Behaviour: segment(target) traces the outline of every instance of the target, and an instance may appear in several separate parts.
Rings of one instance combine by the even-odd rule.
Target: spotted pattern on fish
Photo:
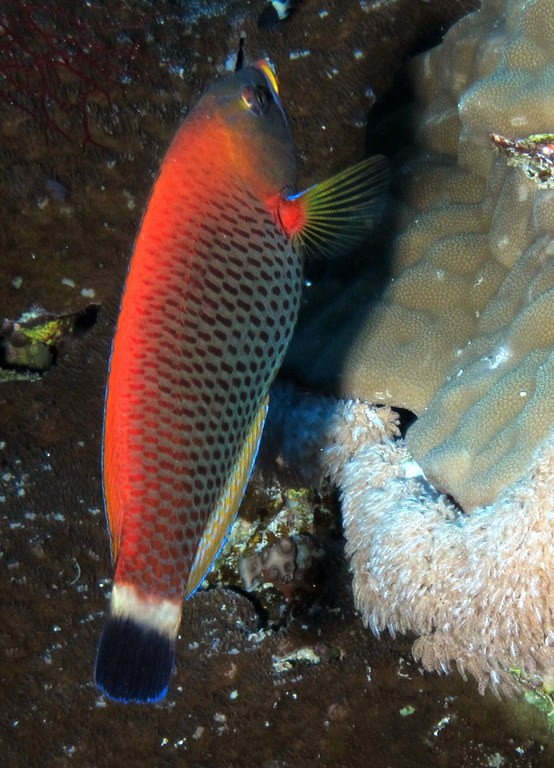
[[[296,321],[302,284],[302,267],[298,244],[320,247],[330,236],[334,247],[351,242],[355,232],[376,216],[384,187],[383,159],[369,159],[306,191],[295,195],[296,165],[294,147],[275,76],[267,62],[260,62],[214,84],[190,111],[166,153],[141,225],[130,264],[111,356],[104,424],[104,490],[115,564],[114,586],[95,664],[95,681],[101,692],[118,701],[153,702],[165,696],[174,667],[175,647],[184,599],[193,593],[214,561],[237,512],[255,458],[267,409],[268,389],[282,361]]]
[[[216,503],[262,401],[286,351],[299,306],[302,270],[301,259],[267,212],[247,190],[231,186],[210,197],[198,191],[191,176],[186,194],[178,202],[189,212],[199,205],[203,215],[202,226],[191,226],[190,213],[187,225],[162,234],[156,259],[156,280],[128,281],[125,299],[140,306],[140,327],[133,321],[130,339],[123,328],[119,329],[126,348],[114,350],[111,374],[113,381],[119,380],[119,367],[125,366],[128,397],[118,399],[117,411],[106,412],[111,435],[127,432],[127,455],[122,462],[120,441],[112,443],[107,450],[118,453],[118,462],[107,460],[107,485],[125,496],[126,518],[121,538],[115,581],[134,585],[145,593],[156,592],[170,598],[181,598],[194,554],[211,509]]]

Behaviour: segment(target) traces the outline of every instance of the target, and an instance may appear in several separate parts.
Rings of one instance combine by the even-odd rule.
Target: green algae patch
[[[410,705],[408,705],[403,707],[399,710],[399,714],[403,717],[406,717],[411,715],[415,713],[416,710],[414,706]]]
[[[4,319],[0,331],[0,381],[27,380],[34,380],[49,369],[54,364],[64,342],[68,337],[77,335],[89,329],[95,322],[98,310],[97,305],[91,305],[72,313],[57,316],[39,308],[34,308],[20,316],[18,320]]]
[[[534,710],[544,716],[549,731],[554,734],[554,687],[552,679],[542,679],[535,675],[529,675],[523,669],[517,668],[513,668],[509,670],[523,688],[522,705],[527,704]]]

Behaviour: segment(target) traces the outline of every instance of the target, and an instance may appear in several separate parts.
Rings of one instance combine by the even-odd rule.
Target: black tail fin
[[[110,698],[118,701],[143,703],[158,701],[166,695],[174,665],[175,646],[174,639],[129,617],[109,616],[104,628],[99,645],[95,668],[95,682],[98,688]]]

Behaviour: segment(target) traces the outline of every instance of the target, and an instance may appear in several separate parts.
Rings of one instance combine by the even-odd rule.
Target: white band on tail
[[[114,585],[111,597],[110,610],[113,617],[131,618],[138,622],[172,638],[176,637],[180,623],[182,608],[182,602],[154,598],[146,599],[139,597],[135,588],[129,585]]]

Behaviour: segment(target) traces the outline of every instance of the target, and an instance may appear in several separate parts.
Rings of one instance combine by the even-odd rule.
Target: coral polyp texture
[[[411,632],[418,635],[412,652],[426,670],[446,672],[456,667],[464,677],[474,675],[481,691],[512,692],[520,688],[524,680],[551,684],[554,671],[554,436],[544,443],[522,479],[501,495],[493,507],[481,509],[468,516],[430,485],[398,435],[397,416],[388,406],[376,407],[359,400],[340,400],[290,392],[274,399],[268,422],[271,437],[287,436],[274,444],[282,468],[304,462],[304,472],[311,471],[313,482],[325,474],[340,488],[346,548],[352,571],[355,603],[366,625],[377,635],[387,629],[391,634]]]
[[[391,254],[389,282],[380,296],[375,296],[373,267],[322,311],[312,311],[297,340],[291,363],[307,382],[332,388],[339,394],[411,409],[419,418],[406,435],[409,449],[437,488],[447,492],[468,512],[490,504],[525,473],[541,443],[549,436],[554,420],[554,192],[521,164],[513,164],[495,148],[491,133],[514,139],[552,132],[554,125],[554,3],[550,0],[513,1],[488,0],[481,9],[456,23],[440,46],[416,59],[411,69],[416,101],[416,126],[414,154],[400,171],[389,246]]]
[[[372,631],[413,632],[419,636],[413,651],[427,669],[445,671],[453,666],[476,677],[480,689],[507,690],[516,685],[512,668],[549,680],[554,670],[554,195],[545,176],[554,124],[554,1],[484,0],[482,9],[462,19],[449,31],[441,45],[417,58],[411,67],[417,110],[414,153],[401,169],[390,232],[390,276],[380,296],[372,289],[373,271],[367,271],[322,310],[310,310],[290,361],[305,380],[343,395],[410,409],[418,417],[403,440],[369,438],[354,448],[350,421],[334,440],[346,453],[327,467],[340,489],[357,606]],[[490,135],[505,137],[523,158],[521,162],[497,148]],[[425,474],[412,470],[414,458]],[[542,153],[538,169],[533,154]]]
[[[341,488],[345,534],[354,577],[354,598],[366,624],[377,634],[386,629],[392,632],[414,632],[419,636],[413,647],[414,656],[427,669],[444,673],[455,666],[463,676],[473,674],[482,693],[486,688],[507,692],[518,687],[517,669],[544,681],[551,681],[554,668],[554,602],[552,591],[554,572],[554,438],[544,444],[522,479],[501,495],[492,509],[482,509],[467,517],[445,497],[438,494],[417,471],[403,442],[387,440],[374,444],[370,436],[362,447],[359,434],[354,441],[348,420],[335,434],[335,445],[328,449],[326,458],[331,477]],[[351,404],[352,409],[361,409],[361,404]]]

